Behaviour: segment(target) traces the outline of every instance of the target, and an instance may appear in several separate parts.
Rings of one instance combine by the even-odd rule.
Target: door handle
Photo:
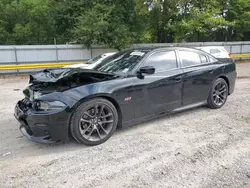
[[[213,73],[213,69],[209,69],[208,72],[209,73]]]
[[[174,81],[179,82],[183,79],[182,78],[180,75],[179,77],[175,77],[174,80]]]

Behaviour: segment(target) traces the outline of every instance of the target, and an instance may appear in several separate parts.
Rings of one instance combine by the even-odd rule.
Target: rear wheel
[[[113,104],[109,101],[105,99],[101,98],[96,98],[83,103],[78,107],[72,117],[71,121],[70,130],[73,137],[80,143],[87,145],[91,145],[91,146],[100,144],[104,142],[110,138],[116,129],[118,122],[118,114],[116,109]]]
[[[223,79],[222,78],[218,78],[213,84],[211,89],[210,92],[209,96],[207,100],[208,104],[208,107],[214,109],[221,108],[225,103],[227,99],[228,95],[228,86],[227,82]]]

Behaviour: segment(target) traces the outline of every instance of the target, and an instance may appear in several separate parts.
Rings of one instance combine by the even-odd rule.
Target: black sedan
[[[108,140],[117,128],[122,128],[166,114],[206,104],[209,108],[216,109],[222,107],[226,102],[228,95],[232,94],[235,86],[236,72],[235,63],[230,60],[225,60],[221,61],[206,53],[196,49],[176,47],[167,47],[165,48],[147,48],[131,49],[120,52],[106,59],[93,70],[88,70],[76,68],[66,68],[42,71],[30,76],[30,83],[27,89],[23,91],[25,98],[17,103],[15,110],[15,116],[20,123],[21,132],[31,140],[46,143],[50,143],[65,140],[72,136],[79,142],[88,145],[95,145],[100,144]]]

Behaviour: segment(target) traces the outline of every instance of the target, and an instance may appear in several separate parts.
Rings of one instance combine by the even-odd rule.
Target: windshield
[[[112,73],[116,73],[121,72],[125,73],[131,71],[139,62],[150,50],[127,50],[129,51],[125,51],[117,53],[116,54],[105,59],[96,67],[93,69],[101,72]]]
[[[102,55],[100,55],[87,61],[86,64],[93,64],[102,58]]]

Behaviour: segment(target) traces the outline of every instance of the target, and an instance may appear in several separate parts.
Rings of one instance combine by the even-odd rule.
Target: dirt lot
[[[244,78],[250,78],[250,62],[246,63],[246,62],[242,63],[238,63],[237,66],[237,72],[239,77]]]
[[[28,84],[25,78],[16,78],[0,79],[0,101],[1,107],[0,112],[1,116],[0,123],[0,187],[52,187],[132,187],[207,187],[211,188],[222,187],[250,187],[250,78],[245,78],[250,75],[250,64],[238,64],[238,77],[245,77],[237,79],[235,93],[229,97],[225,106],[218,110],[213,110],[203,107],[161,118],[153,121],[138,125],[126,130],[119,131],[109,140],[104,144],[94,147],[88,147],[80,145],[73,141],[56,145],[43,145],[28,141],[18,130],[18,124],[13,115],[13,109],[16,101],[22,97],[22,89]]]

